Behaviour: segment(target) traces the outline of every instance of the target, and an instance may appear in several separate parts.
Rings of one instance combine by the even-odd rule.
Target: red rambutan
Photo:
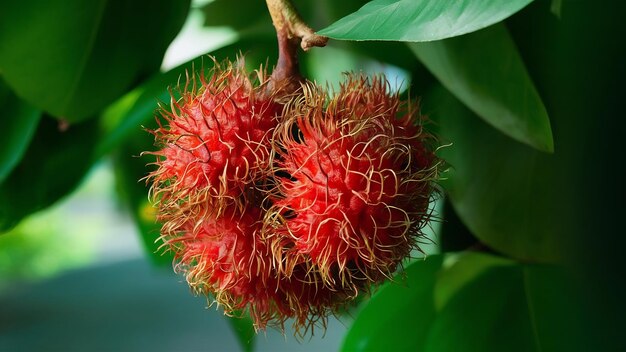
[[[159,207],[158,221],[163,222],[160,238],[164,247],[174,252],[176,270],[184,273],[193,292],[208,296],[230,315],[248,310],[257,328],[264,328],[269,324],[283,326],[287,319],[293,319],[296,332],[307,331],[352,300],[357,294],[390,275],[416,245],[428,215],[428,205],[432,195],[439,162],[430,149],[431,137],[420,127],[423,121],[414,106],[389,92],[388,84],[383,77],[350,76],[332,99],[326,91],[312,84],[304,84],[299,92],[279,97],[272,94],[262,71],[257,71],[257,79],[252,81],[241,64],[217,64],[209,78],[202,75],[189,78],[178,101],[172,98],[171,109],[161,111],[166,124],[152,131],[161,150],[155,152],[157,169],[150,176],[153,198]]]
[[[364,281],[377,282],[390,275],[417,244],[417,239],[428,216],[428,204],[433,192],[433,180],[437,175],[436,159],[427,146],[431,137],[414,124],[423,122],[416,109],[389,92],[387,83],[381,76],[371,79],[358,75],[349,77],[336,96],[328,100],[326,91],[311,85],[307,86],[303,96],[289,105],[274,136],[276,190],[274,204],[266,215],[264,237],[281,244],[272,246],[274,257],[279,259],[282,270],[289,273],[293,263],[307,262],[321,277],[327,286],[334,289],[344,287],[356,294]],[[285,237],[293,240],[293,248],[284,245]]]

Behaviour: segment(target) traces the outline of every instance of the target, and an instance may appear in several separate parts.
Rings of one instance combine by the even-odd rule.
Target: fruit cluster
[[[361,293],[390,276],[417,245],[429,215],[428,205],[433,195],[440,162],[433,153],[433,138],[422,129],[423,120],[416,106],[391,93],[385,78],[350,74],[334,96],[314,83],[306,82],[293,94],[279,96],[262,69],[249,74],[241,62],[216,64],[208,75],[192,76],[168,109],[163,109],[159,127],[153,131],[159,150],[155,152],[157,169],[150,174],[152,197],[159,209],[158,221],[163,222],[161,238],[164,246],[175,253],[175,269],[185,273],[187,282],[195,292],[206,295],[225,309],[227,315],[248,310],[257,328],[265,328],[270,322],[281,326],[292,317],[296,329],[307,329],[336,311]]]

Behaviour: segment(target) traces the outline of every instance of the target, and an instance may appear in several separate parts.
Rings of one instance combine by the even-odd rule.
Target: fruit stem
[[[323,36],[318,35],[304,22],[291,2],[291,0],[266,0],[267,6],[277,33],[278,45],[279,52],[277,65],[272,74],[271,79],[272,90],[289,94],[298,89],[303,78],[300,73],[298,59],[298,46],[306,51],[315,46],[322,47],[326,45],[328,38]]]

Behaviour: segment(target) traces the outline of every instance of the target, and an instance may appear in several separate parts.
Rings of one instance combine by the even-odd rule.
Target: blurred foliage
[[[31,0],[26,2],[4,1],[0,8],[0,70],[8,84],[25,100],[57,117],[70,121],[77,121],[87,118],[105,107],[137,82],[158,69],[164,52],[184,22],[190,0],[127,1],[119,0],[85,1],[79,0]],[[40,84],[43,79],[47,84]],[[46,59],[41,60],[42,53]]]
[[[5,235],[0,237],[0,286],[12,280],[30,280],[48,277],[64,269],[80,266],[90,261],[93,256],[93,242],[88,233],[84,233],[79,236],[69,231],[67,224],[68,214],[63,214],[58,211],[47,211],[47,212],[31,217]],[[89,231],[93,223],[89,222],[82,227]],[[70,228],[75,229],[72,225]]]
[[[101,164],[90,173],[89,180],[74,193],[68,202],[52,206],[27,218],[13,229],[0,237],[0,288],[12,281],[28,281],[50,277],[62,271],[83,266],[94,261],[100,246],[99,242],[105,240],[102,229],[110,226],[102,211],[113,204],[108,204],[114,180],[106,164]]]
[[[620,10],[581,1],[435,1],[381,0],[365,1],[295,0],[306,22],[333,38],[327,48],[315,48],[301,56],[301,68],[305,76],[336,87],[343,71],[386,72],[403,95],[422,95],[422,112],[429,116],[444,146],[438,152],[450,165],[441,182],[446,198],[437,251],[443,253],[411,262],[394,280],[380,288],[372,297],[360,297],[357,316],[343,344],[346,351],[401,349],[433,351],[489,350],[572,351],[594,346],[596,333],[624,331],[610,319],[581,334],[584,317],[620,316],[617,292],[599,300],[593,286],[609,292],[613,281],[602,278],[604,259],[615,269],[624,247],[594,237],[615,236],[604,220],[609,210],[622,208],[607,205],[603,196],[613,192],[605,163],[620,138],[604,137],[621,129],[605,127],[603,118],[614,113],[600,98],[617,95],[619,85],[610,80],[622,54],[616,45]],[[72,192],[94,164],[103,157],[112,157],[120,199],[136,222],[147,251],[157,263],[168,263],[172,259],[157,252],[159,227],[147,199],[147,185],[138,181],[148,174],[150,159],[139,154],[154,148],[152,136],[144,130],[154,127],[157,102],[167,103],[186,72],[209,69],[212,61],[203,55],[166,72],[157,72],[163,53],[181,27],[189,11],[189,1],[51,1],[36,0],[23,4],[9,1],[0,3],[0,118],[6,135],[0,143],[0,242],[0,273],[2,277],[38,275],[58,267],[54,260],[67,256],[80,261],[88,250],[76,243],[63,247],[63,220],[27,216],[54,204]],[[218,61],[244,54],[248,67],[272,66],[276,59],[276,37],[262,0],[214,0],[191,10],[205,14],[205,26],[230,27],[236,34],[235,42],[210,52]],[[253,347],[249,320],[239,320],[233,324],[245,349]],[[385,42],[362,41],[382,38]]]

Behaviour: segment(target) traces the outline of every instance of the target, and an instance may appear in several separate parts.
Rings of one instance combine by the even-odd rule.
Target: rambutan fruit
[[[294,263],[307,263],[312,271],[318,271],[326,286],[335,290],[342,288],[354,293],[364,287],[363,282],[378,282],[389,276],[417,244],[422,228],[429,216],[428,205],[434,190],[433,180],[437,177],[438,161],[430,149],[431,137],[420,128],[423,121],[415,106],[400,100],[399,95],[389,93],[388,83],[381,77],[370,78],[360,75],[351,75],[340,88],[338,94],[329,99],[326,91],[313,85],[306,85],[303,96],[289,103],[273,136],[276,186],[273,204],[266,214],[264,236],[271,242],[285,243],[285,237],[294,242],[292,246],[270,244],[275,258],[279,258],[281,270],[289,272]]]
[[[153,133],[161,149],[155,152],[157,170],[151,173],[153,199],[160,209],[157,219],[163,223],[160,240],[175,256],[175,270],[184,273],[188,283],[195,293],[205,295],[224,309],[227,316],[249,311],[257,330],[272,325],[282,328],[289,318],[301,336],[343,307],[359,294],[390,275],[416,245],[428,216],[428,205],[434,191],[439,162],[431,150],[432,137],[422,130],[423,119],[412,104],[389,92],[388,82],[382,77],[369,78],[352,74],[331,99],[326,91],[311,83],[304,83],[301,90],[287,93],[279,84],[269,85],[261,69],[253,81],[241,64],[216,64],[210,76],[192,76],[182,90],[180,99],[172,99],[170,110],[162,110],[163,120]]]
[[[216,203],[215,211],[221,211],[225,202],[240,202],[246,194],[246,189],[262,176],[261,169],[267,166],[270,145],[266,140],[276,124],[276,116],[282,108],[263,89],[268,79],[261,69],[256,72],[256,78],[252,79],[245,69],[242,59],[235,64],[228,62],[220,64],[216,62],[209,75],[191,75],[181,90],[179,99],[172,97],[170,109],[162,108],[161,113],[166,125],[159,121],[159,128],[153,131],[160,150],[154,153],[157,157],[157,169],[151,175],[153,196],[164,206],[175,210],[184,198],[187,205],[205,202]]]

